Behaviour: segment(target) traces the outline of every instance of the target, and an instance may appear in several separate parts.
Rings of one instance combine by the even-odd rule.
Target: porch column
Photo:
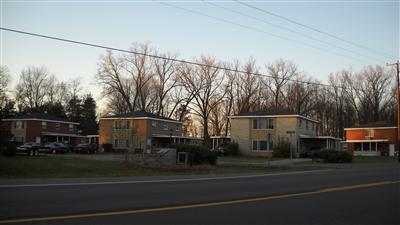
[[[213,137],[212,142],[212,149],[215,150],[215,142],[214,144],[215,141]]]
[[[372,150],[372,144],[373,143],[369,142],[369,147],[370,153]]]
[[[329,146],[328,139],[326,139],[326,149],[329,149]]]
[[[361,142],[361,151],[363,151],[363,144],[365,143]]]
[[[375,151],[378,151],[377,146],[377,144],[379,143],[375,142]]]

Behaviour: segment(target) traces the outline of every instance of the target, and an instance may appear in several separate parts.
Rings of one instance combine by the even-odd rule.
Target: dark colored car
[[[77,153],[94,154],[96,150],[96,146],[97,145],[93,144],[82,143],[75,146],[75,153]]]
[[[41,145],[33,142],[29,142],[27,143],[26,143],[17,147],[17,154],[25,154],[29,156],[35,156],[39,155],[40,151],[39,152],[40,146]]]
[[[50,144],[46,144],[42,149],[47,152],[50,153],[54,154],[58,154],[60,153],[64,154],[68,152],[68,149],[64,144],[60,143],[48,143]]]

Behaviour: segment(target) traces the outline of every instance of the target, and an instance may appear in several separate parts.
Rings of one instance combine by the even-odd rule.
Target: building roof
[[[164,120],[174,122],[180,122],[176,120],[175,120],[165,117],[151,113],[144,111],[137,111],[128,113],[123,114],[119,114],[110,116],[106,116],[99,118],[102,119],[108,119],[129,118],[150,118],[160,120]]]
[[[296,113],[292,113],[284,110],[274,109],[271,109],[267,110],[251,112],[240,112],[240,113],[233,116],[265,116],[270,115],[268,116],[277,115],[297,115]]]
[[[265,111],[246,112],[242,112],[238,114],[232,116],[229,118],[244,118],[263,117],[297,117],[318,123],[318,121],[312,119],[305,116],[300,115],[295,113],[283,110],[277,109],[271,108],[273,109],[263,110]]]
[[[385,121],[377,121],[375,122],[368,123],[364,124],[361,124],[361,125],[349,128],[344,128],[345,130],[349,130],[366,129],[389,129],[387,128],[394,129],[398,127],[393,123]]]
[[[28,113],[24,115],[15,116],[17,117],[2,119],[5,121],[25,120],[33,120],[46,121],[50,121],[66,123],[78,124],[80,123],[73,122],[66,118],[59,117],[45,113]]]

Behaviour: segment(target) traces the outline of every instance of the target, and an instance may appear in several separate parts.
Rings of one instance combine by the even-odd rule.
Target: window
[[[16,121],[15,124],[14,128],[15,127],[17,129],[23,129],[24,127],[24,121]]]
[[[69,124],[69,131],[73,131],[73,127],[74,128],[73,124]]]
[[[152,121],[152,127],[156,127],[157,126],[157,122],[156,121]]]
[[[314,132],[315,128],[315,123],[312,123],[312,129]]]
[[[19,143],[23,143],[24,141],[24,137],[14,137],[15,142]]]
[[[274,127],[274,120],[272,119],[253,119],[253,129],[273,129]]]
[[[176,131],[179,131],[180,129],[179,125],[176,125]]]
[[[42,124],[42,129],[47,129],[47,122],[43,121],[42,120],[41,126]]]
[[[60,123],[56,123],[55,127],[57,131],[58,130],[60,129]]]
[[[306,130],[308,130],[308,121],[306,121]]]
[[[299,119],[299,127],[302,127],[302,119]]]
[[[115,121],[114,125],[115,129],[129,129],[130,127],[130,123],[127,119],[126,121]]]
[[[362,150],[365,151],[370,151],[371,150],[370,147],[370,143],[366,142],[362,143],[363,145],[363,146]]]
[[[266,140],[253,140],[253,145],[252,147],[253,151],[269,151],[273,148],[270,148],[270,147],[272,143],[273,142],[269,142]]]
[[[373,138],[374,134],[374,130],[372,129],[368,129],[370,130],[366,130],[365,133],[365,137],[368,138]]]
[[[163,124],[162,128],[163,126],[163,130],[168,130],[168,125],[167,124]]]
[[[125,148],[129,147],[129,140],[125,139],[114,139],[114,148]]]

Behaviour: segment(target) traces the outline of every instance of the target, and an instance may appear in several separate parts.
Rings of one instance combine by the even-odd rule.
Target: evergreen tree
[[[98,132],[98,124],[96,120],[96,103],[92,96],[89,94],[85,96],[84,97],[82,107],[83,110],[81,115],[80,126],[82,133],[87,135],[92,134],[97,134]]]

